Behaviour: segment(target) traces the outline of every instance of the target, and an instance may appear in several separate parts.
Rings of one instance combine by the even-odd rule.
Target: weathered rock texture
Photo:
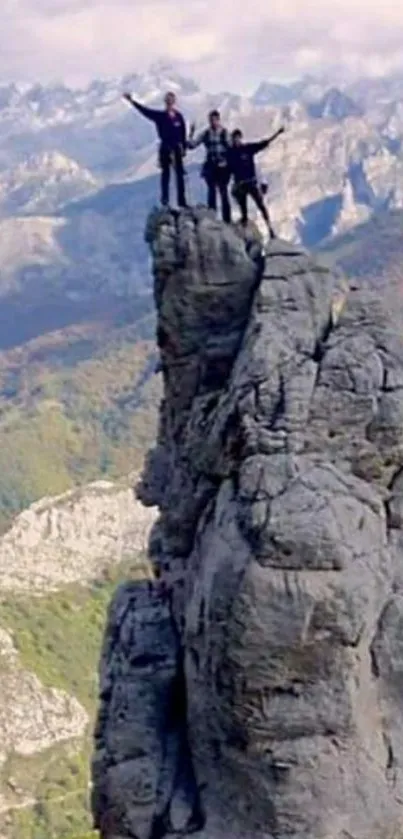
[[[147,550],[147,544],[150,530],[155,519],[155,511],[144,507],[136,498],[131,488],[107,481],[98,481],[79,489],[69,491],[60,496],[41,499],[19,515],[9,530],[0,540],[0,591],[14,591],[43,592],[74,582],[86,582],[97,578],[104,568],[136,556]]]
[[[101,665],[101,703],[96,735],[93,808],[103,839],[156,839],[174,828],[213,839],[396,839],[403,824],[403,540],[403,347],[396,307],[388,310],[363,287],[351,293],[344,311],[340,311],[341,280],[318,266],[308,254],[281,241],[269,245],[265,258],[236,232],[198,211],[152,216],[147,232],[154,262],[158,331],[165,387],[157,448],[151,453],[139,493],[144,503],[160,507],[160,518],[150,540],[150,552],[161,577],[155,582],[123,586],[111,607]]]

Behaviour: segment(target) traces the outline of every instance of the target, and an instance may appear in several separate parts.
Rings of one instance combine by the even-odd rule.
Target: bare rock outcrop
[[[10,756],[26,759],[57,744],[83,737],[89,722],[88,714],[82,705],[75,699],[62,690],[45,687],[36,676],[23,668],[12,638],[4,629],[0,628],[0,770],[2,782],[7,778],[7,761]],[[7,791],[8,787],[7,783],[0,783],[0,817],[12,809]],[[35,801],[22,799],[21,806],[33,805]],[[0,822],[0,835],[3,826]]]
[[[318,265],[307,252],[279,240],[267,246],[265,255],[253,231],[246,237],[201,211],[153,214],[146,229],[154,263],[158,332],[164,383],[158,442],[149,458],[138,493],[145,504],[158,505],[161,514],[149,541],[158,580],[121,587],[111,607],[101,663],[100,707],[95,739],[93,811],[103,839],[157,839],[175,830],[211,839],[395,839],[403,822],[403,343],[400,327],[401,307],[376,298],[365,286],[352,290],[345,305],[342,280]]]
[[[156,510],[146,509],[136,498],[131,487],[107,481],[97,481],[82,488],[72,490],[56,497],[43,498],[18,515],[7,533],[0,538],[0,591],[22,591],[34,593],[42,593],[74,582],[85,583],[97,578],[103,569],[146,551],[150,529],[155,521]]]
[[[45,688],[36,676],[22,668],[11,636],[0,628],[0,653],[2,672],[2,678],[0,690],[0,730],[1,740],[0,765],[3,757],[3,750],[6,754],[13,752],[22,756],[28,756],[47,748],[58,742],[82,736],[88,723],[88,714],[76,699],[67,695],[64,691],[52,688]],[[12,706],[13,713],[9,714]]]

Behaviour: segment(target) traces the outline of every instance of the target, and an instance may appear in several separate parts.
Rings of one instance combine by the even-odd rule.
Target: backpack
[[[206,162],[208,161],[219,165],[220,155],[215,160],[214,151],[215,143],[210,143],[209,138],[211,129],[207,128],[204,134],[203,140],[207,153],[207,157]],[[226,129],[222,128],[219,135],[219,139],[221,144],[225,147],[229,146],[228,137],[228,133]]]

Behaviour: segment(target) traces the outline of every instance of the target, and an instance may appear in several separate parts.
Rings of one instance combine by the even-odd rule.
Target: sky
[[[1,0],[2,9],[0,33],[0,80],[43,81],[63,80],[77,85],[96,77],[115,76],[146,69],[153,61],[162,58],[182,66],[206,88],[216,90],[225,88],[247,93],[262,79],[294,78],[308,72],[339,69],[355,75],[380,75],[403,67],[403,2],[397,0],[303,0]]]

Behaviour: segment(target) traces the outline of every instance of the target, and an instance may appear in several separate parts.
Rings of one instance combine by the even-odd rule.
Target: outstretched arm
[[[258,142],[254,143],[247,144],[249,150],[253,155],[263,150],[269,146],[273,142],[286,130],[282,127],[270,137]]]
[[[203,143],[205,136],[205,130],[202,131],[195,135],[196,128],[194,123],[190,126],[189,138],[187,142],[187,147],[190,149],[194,149]]]
[[[137,101],[133,99],[131,95],[125,92],[124,98],[136,109],[145,117],[153,122],[157,122],[159,118],[161,111],[147,107],[143,105]]]

